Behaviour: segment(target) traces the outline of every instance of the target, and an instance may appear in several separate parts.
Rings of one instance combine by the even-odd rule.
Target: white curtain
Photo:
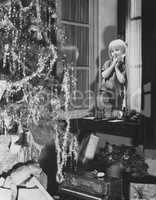
[[[128,79],[127,100],[128,108],[137,110],[139,113],[141,110],[141,102],[142,74],[142,31],[142,27],[141,22],[142,24],[141,15],[141,0],[129,0],[128,10],[128,14],[126,22],[126,40],[128,45],[127,52],[127,71]]]

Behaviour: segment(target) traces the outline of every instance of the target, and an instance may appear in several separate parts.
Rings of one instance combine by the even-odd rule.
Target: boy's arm
[[[111,63],[109,67],[104,67],[104,71],[102,73],[102,77],[105,79],[107,79],[111,74],[113,70],[114,70],[117,63],[117,59],[114,59],[112,63]],[[106,66],[108,63],[105,63]]]

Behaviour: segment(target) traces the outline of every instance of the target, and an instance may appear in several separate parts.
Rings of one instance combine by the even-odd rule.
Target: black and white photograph
[[[0,200],[117,200],[156,200],[156,97],[155,93],[156,89],[156,15],[155,0],[137,0],[0,0]]]

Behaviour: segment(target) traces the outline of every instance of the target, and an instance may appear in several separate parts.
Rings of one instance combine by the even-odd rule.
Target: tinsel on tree
[[[62,171],[67,159],[67,153],[76,152],[77,142],[75,137],[71,136],[70,131],[70,120],[67,114],[64,118],[65,122],[65,126],[62,128],[60,116],[59,113],[68,111],[70,99],[70,93],[72,85],[72,80],[69,66],[62,58],[58,52],[60,52],[61,41],[63,38],[59,29],[56,23],[57,19],[56,8],[56,2],[53,0],[4,0],[0,2],[0,83],[1,87],[0,96],[0,117],[1,131],[5,132],[5,134],[11,133],[13,125],[16,124],[20,127],[21,132],[28,131],[33,132],[34,127],[39,126],[40,129],[44,128],[40,137],[44,144],[54,137],[57,153],[58,172],[57,177],[58,181],[62,181]],[[56,72],[58,59],[64,62],[62,72],[63,70],[62,77],[58,79]],[[49,128],[45,132],[45,127]]]

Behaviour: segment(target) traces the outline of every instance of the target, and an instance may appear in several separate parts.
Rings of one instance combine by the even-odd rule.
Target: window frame
[[[79,22],[70,21],[62,19],[61,18],[61,1],[63,0],[56,0],[57,15],[59,16],[57,20],[57,22],[59,25],[60,27],[63,23],[63,25],[72,25],[76,26],[87,27],[89,30],[89,62],[87,67],[85,66],[79,66],[77,65],[74,69],[75,71],[80,70],[88,71],[89,81],[88,79],[89,97],[89,103],[88,108],[80,108],[81,110],[84,109],[90,109],[95,102],[96,90],[97,86],[96,75],[98,74],[98,70],[96,65],[96,61],[98,57],[98,4],[99,6],[98,1],[100,0],[89,0],[89,20],[88,24],[86,24]]]

